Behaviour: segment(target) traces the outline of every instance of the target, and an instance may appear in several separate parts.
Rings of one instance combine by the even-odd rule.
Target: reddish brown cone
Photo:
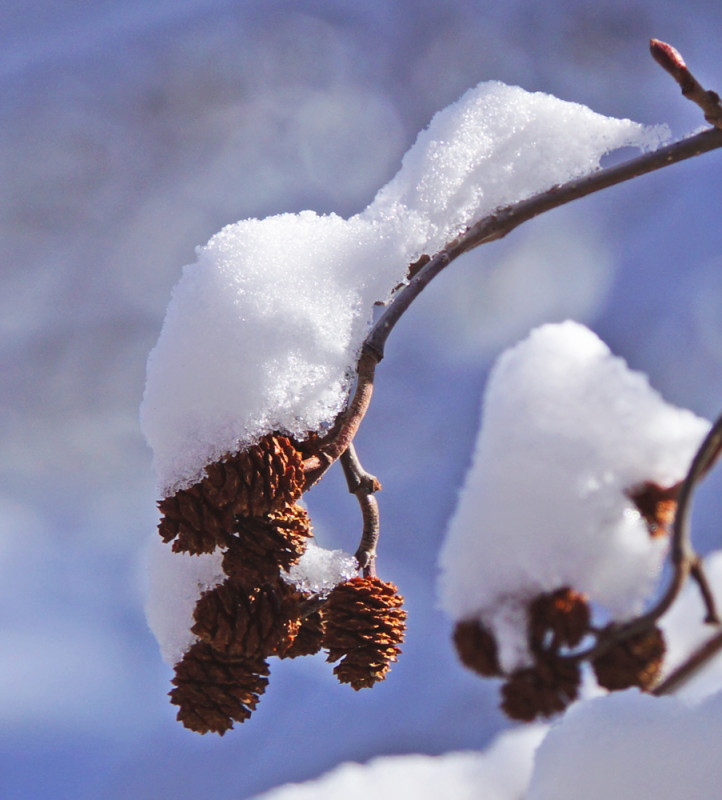
[[[654,537],[665,535],[668,531],[674,520],[681,483],[676,484],[666,488],[654,482],[645,482],[627,492],[627,496],[631,499],[646,522],[650,535]]]
[[[250,595],[230,579],[201,595],[194,610],[195,623],[190,630],[219,653],[229,656],[242,656],[248,659],[263,658],[286,650],[292,642],[300,626],[298,596],[288,585],[279,580],[274,583],[267,583]]]
[[[326,625],[324,646],[328,651],[327,661],[332,662],[342,660],[333,670],[340,682],[349,684],[356,690],[373,686],[376,682],[385,679],[391,662],[397,660],[404,634],[406,614],[401,608],[403,598],[393,584],[385,583],[374,577],[366,578],[354,578],[337,586],[331,594],[324,610]]]
[[[238,453],[230,454],[205,468],[205,478],[192,486],[181,490],[158,502],[162,517],[159,526],[159,533],[165,542],[173,542],[173,551],[197,554],[211,552],[218,546],[224,546],[238,516],[256,517],[278,511],[297,500],[303,492],[305,478],[301,453],[286,436],[268,435],[252,446]]]
[[[620,641],[592,662],[596,677],[599,685],[611,691],[621,690],[635,686],[645,690],[651,689],[659,677],[666,649],[663,633],[659,628],[655,627],[636,635]]]
[[[222,735],[233,726],[233,721],[242,722],[249,718],[267,684],[268,666],[262,659],[251,660],[221,655],[205,642],[198,642],[192,646],[175,668],[175,676],[172,681],[175,687],[170,693],[171,702],[180,707],[177,718],[187,728],[200,733],[215,732]]]
[[[591,614],[586,596],[568,587],[564,587],[555,591],[537,596],[529,605],[529,632],[530,644],[535,651],[552,649],[557,650],[561,647],[573,647],[579,644],[589,631],[591,619]]]
[[[279,653],[280,658],[294,658],[318,653],[322,649],[325,630],[325,624],[322,612],[318,611],[311,614],[303,620],[296,636],[288,648],[284,651]]]
[[[280,570],[288,570],[302,555],[312,534],[308,514],[301,506],[294,504],[277,511],[256,518],[240,517],[234,522],[233,533],[227,540],[227,550],[223,559],[223,570],[231,578],[250,589],[264,582],[277,578]]]
[[[502,710],[512,719],[529,722],[540,716],[547,717],[563,711],[577,696],[581,675],[578,665],[571,660],[549,654],[543,658],[538,658],[537,662],[531,667],[520,669],[513,673],[502,688]]]
[[[459,622],[455,627],[453,637],[454,644],[461,662],[468,668],[485,677],[493,677],[501,674],[498,658],[497,644],[493,634],[489,631],[477,620],[472,619]]]

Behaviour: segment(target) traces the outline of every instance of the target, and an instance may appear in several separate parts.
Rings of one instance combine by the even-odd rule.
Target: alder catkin
[[[376,682],[384,680],[392,662],[397,660],[405,630],[406,612],[401,609],[403,598],[393,584],[385,583],[374,577],[364,578],[355,578],[338,585],[330,594],[328,603],[324,610],[325,625],[324,648],[328,651],[327,660],[331,662],[341,661],[333,670],[340,682],[349,684],[356,690],[373,686]]]

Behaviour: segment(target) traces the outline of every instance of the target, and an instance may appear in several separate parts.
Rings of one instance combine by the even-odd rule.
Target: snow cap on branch
[[[431,255],[443,248],[472,222],[503,206],[517,202],[553,186],[594,171],[604,154],[624,146],[634,146],[644,150],[657,149],[670,135],[665,125],[646,127],[629,120],[605,117],[580,104],[563,101],[542,92],[532,93],[491,80],[469,90],[455,103],[436,114],[428,128],[420,133],[415,144],[404,157],[401,170],[379,193],[365,213],[382,219],[397,217],[408,220],[419,233],[421,251]]]
[[[660,143],[661,130],[601,116],[580,105],[492,82],[483,83],[436,116],[404,158],[400,171],[365,211],[347,220],[335,215],[320,216],[312,211],[246,220],[227,226],[197,252],[197,262],[187,267],[174,291],[158,343],[149,358],[141,425],[153,452],[161,492],[165,497],[200,480],[205,466],[251,444],[272,431],[301,437],[330,425],[347,399],[360,347],[371,323],[374,303],[387,301],[395,287],[405,280],[408,266],[424,254],[432,255],[455,237],[466,225],[500,207],[596,169],[603,154],[627,144],[647,149]]]
[[[455,621],[478,619],[496,636],[502,669],[510,670],[526,664],[527,604],[537,595],[568,586],[606,607],[615,620],[633,616],[653,588],[666,548],[664,537],[651,536],[646,522],[627,493],[649,480],[665,488],[681,481],[710,423],[665,402],[641,373],[631,371],[592,331],[572,321],[538,327],[527,339],[503,353],[492,370],[483,403],[482,422],[471,467],[441,551],[440,597],[443,607]]]

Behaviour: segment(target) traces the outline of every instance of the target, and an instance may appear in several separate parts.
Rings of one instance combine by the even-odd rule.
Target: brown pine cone
[[[650,535],[654,537],[666,535],[674,520],[681,483],[678,483],[668,487],[664,487],[654,482],[645,482],[628,491],[627,495],[634,503],[646,522]]]
[[[305,550],[312,533],[309,516],[301,506],[295,504],[278,511],[254,518],[237,516],[233,526],[233,535],[226,540],[228,548],[223,559],[223,569],[225,573],[250,589],[267,581],[277,579],[280,570],[286,570],[298,561]]]
[[[621,690],[635,686],[648,691],[656,682],[661,670],[666,649],[664,638],[661,629],[654,627],[648,630],[619,642],[591,662],[599,685],[611,691]]]
[[[589,630],[591,615],[586,596],[568,587],[563,587],[555,591],[537,596],[529,605],[529,639],[533,650],[557,649],[563,646],[573,647],[579,644]]]
[[[300,627],[299,595],[279,578],[273,583],[267,583],[249,595],[230,578],[223,583],[202,594],[194,610],[194,624],[191,631],[220,654],[249,659],[262,658],[285,651],[292,643]]]
[[[252,446],[240,452],[228,455],[205,468],[205,477],[199,482],[160,501],[158,505],[162,516],[159,526],[159,533],[165,542],[173,541],[173,551],[197,554],[211,552],[218,546],[224,546],[237,516],[255,517],[280,510],[300,497],[303,491],[305,478],[301,454],[286,436],[268,435]]]
[[[520,669],[513,673],[502,688],[502,710],[512,719],[529,722],[540,716],[547,717],[562,711],[577,697],[581,674],[577,663],[565,658],[548,654],[538,660],[532,667]]]
[[[222,735],[233,726],[233,721],[241,723],[250,717],[267,685],[268,665],[261,659],[249,660],[244,658],[223,656],[203,641],[194,644],[175,667],[175,676],[172,681],[175,687],[169,694],[172,703],[180,707],[177,718],[185,727],[202,734],[212,731]]]
[[[476,618],[458,622],[454,630],[453,639],[459,658],[463,665],[485,677],[493,677],[501,674],[498,658],[497,643],[492,633],[488,630]]]
[[[325,622],[321,611],[316,611],[301,621],[301,625],[295,638],[287,649],[278,655],[282,658],[295,658],[297,657],[316,654],[322,648],[325,631]]]
[[[343,659],[333,670],[340,682],[349,684],[356,690],[367,688],[384,679],[392,661],[396,661],[404,635],[406,614],[401,608],[403,598],[393,584],[383,582],[376,578],[361,578],[357,577],[339,585],[332,591],[324,611],[326,626],[324,646],[328,651],[327,661],[332,662]]]

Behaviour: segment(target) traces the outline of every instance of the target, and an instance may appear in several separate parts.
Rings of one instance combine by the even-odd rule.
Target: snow
[[[481,425],[471,466],[441,550],[439,590],[442,606],[455,621],[476,617],[497,633],[502,666],[509,670],[524,663],[526,651],[523,604],[539,593],[569,585],[605,607],[615,620],[634,616],[653,588],[667,547],[663,537],[653,538],[625,491],[649,480],[668,487],[682,479],[695,452],[709,428],[709,422],[665,402],[641,373],[631,371],[591,330],[572,321],[537,327],[525,340],[503,353],[493,368],[484,397]]]
[[[519,201],[556,184],[593,171],[605,153],[627,145],[654,150],[670,135],[665,126],[644,127],[631,121],[604,117],[582,105],[563,101],[540,92],[533,93],[495,81],[489,81],[469,90],[455,103],[435,115],[429,127],[419,135],[414,146],[404,157],[401,170],[379,193],[367,211],[377,217],[397,216],[411,220],[424,239],[423,251],[433,254],[450,241],[472,221],[504,205]]]
[[[147,621],[159,644],[163,660],[170,666],[174,666],[197,639],[190,629],[194,622],[193,611],[201,593],[223,582],[226,576],[222,568],[223,553],[219,550],[209,554],[195,555],[174,552],[155,534],[151,540],[147,555],[149,581],[145,609]]]
[[[545,725],[533,725],[511,732],[503,733],[486,752],[454,752],[438,756],[413,755],[375,758],[366,764],[345,763],[316,780],[283,786],[259,796],[256,800],[331,800],[340,797],[350,800],[366,800],[370,792],[376,800],[395,800],[401,797],[412,797],[416,800],[436,800],[442,796],[456,800],[473,800],[482,796],[487,800],[514,800],[522,796],[530,777],[533,755],[547,729]]]
[[[571,708],[558,725],[553,727],[538,750],[530,787],[525,800],[563,800],[582,797],[586,800],[636,800],[653,797],[659,800],[675,800],[680,797],[709,798],[717,796],[722,779],[722,762],[718,757],[718,744],[722,737],[722,694],[717,694],[698,706],[689,706],[679,699],[670,697],[656,698],[630,690],[581,703]]]
[[[341,550],[328,550],[317,545],[314,541],[310,540],[304,552],[298,562],[290,567],[284,578],[302,592],[309,594],[324,596],[330,592],[335,586],[357,575],[358,571],[358,564],[355,557]]]
[[[501,206],[596,169],[604,154],[621,146],[656,147],[664,136],[664,130],[601,116],[578,104],[494,82],[481,84],[435,117],[403,159],[400,171],[363,212],[348,219],[309,211],[241,221],[226,227],[197,251],[197,262],[186,267],[173,293],[160,337],[148,360],[146,389],[141,409],[141,429],[152,448],[160,492],[166,496],[199,480],[205,466],[228,452],[234,452],[272,431],[283,431],[300,437],[330,425],[344,404],[352,382],[358,352],[372,319],[374,304],[387,301],[395,287],[404,280],[407,267],[422,254],[437,252],[469,223]]]

